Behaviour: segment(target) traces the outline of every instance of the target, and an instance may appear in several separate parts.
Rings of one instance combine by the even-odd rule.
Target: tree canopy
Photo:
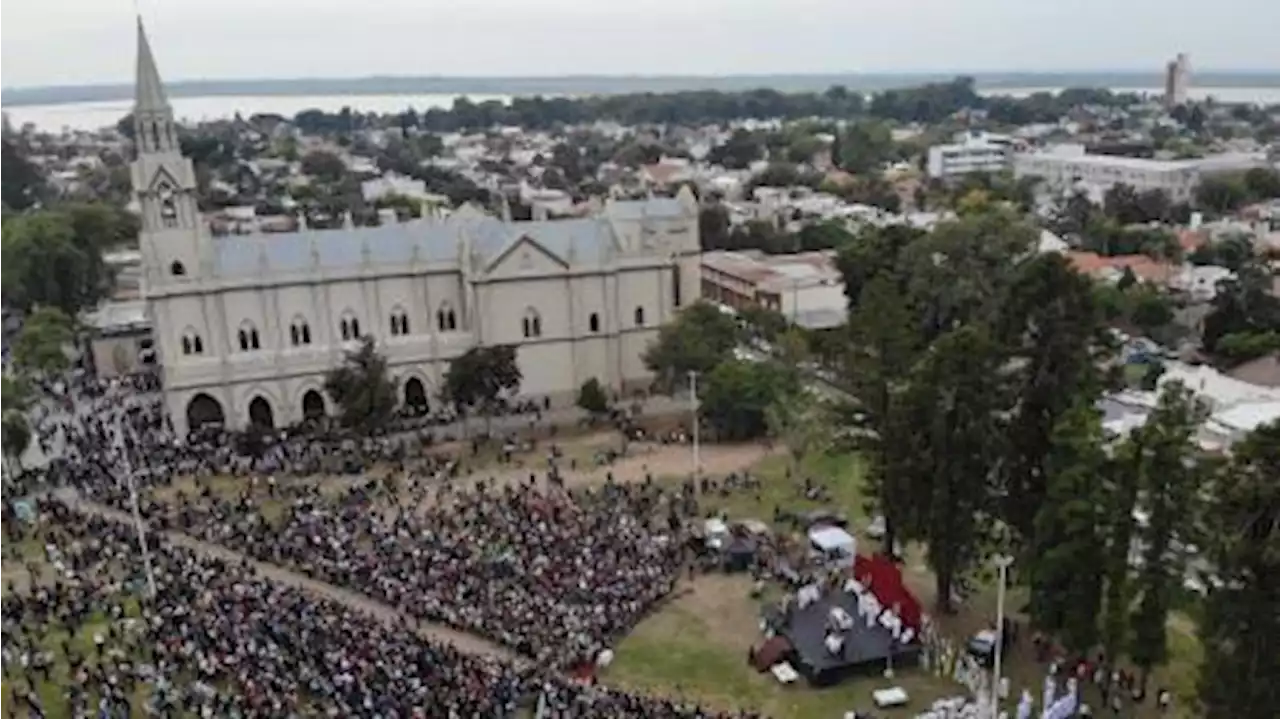
[[[689,372],[694,371],[707,374],[730,357],[741,338],[741,331],[732,318],[708,302],[698,302],[682,310],[674,321],[663,326],[656,340],[647,349],[644,356],[645,365],[656,375],[656,380],[669,391],[683,385]]]
[[[75,338],[75,326],[73,320],[56,307],[40,307],[26,317],[14,343],[13,352],[13,365],[21,372],[38,375],[54,376],[70,367],[69,349]]]
[[[517,393],[523,378],[516,359],[516,347],[512,345],[493,345],[472,348],[451,362],[445,374],[443,395],[458,411],[464,414],[478,410],[488,418],[504,393]]]
[[[69,315],[74,315],[81,310],[95,307],[111,288],[114,279],[102,256],[105,249],[136,241],[138,226],[137,219],[125,211],[101,204],[70,204],[33,212],[6,219],[2,233],[3,272],[3,294],[5,302],[11,306],[26,310],[38,305],[57,307]]]
[[[345,427],[364,434],[373,434],[384,428],[393,416],[397,403],[395,386],[388,375],[386,359],[377,350],[373,337],[365,337],[358,348],[346,352],[343,363],[328,373],[325,382],[325,391],[339,409],[339,419]]]

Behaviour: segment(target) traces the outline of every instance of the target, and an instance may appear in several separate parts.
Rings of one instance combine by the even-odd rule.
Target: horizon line
[[[601,80],[620,79],[639,80],[684,79],[730,80],[735,79],[857,77],[972,77],[977,81],[982,76],[1026,76],[1085,75],[1148,75],[1156,78],[1163,74],[1161,70],[1146,68],[1110,68],[1106,69],[1054,69],[1032,70],[1003,69],[897,70],[843,70],[787,72],[727,73],[583,73],[559,74],[406,74],[384,73],[345,75],[278,77],[215,77],[166,79],[166,87],[187,84],[213,83],[314,82],[346,82],[364,80],[441,80],[494,81]],[[129,80],[74,83],[0,86],[0,91],[30,92],[34,91],[114,88],[133,85]],[[1280,75],[1279,68],[1197,68],[1195,75]]]

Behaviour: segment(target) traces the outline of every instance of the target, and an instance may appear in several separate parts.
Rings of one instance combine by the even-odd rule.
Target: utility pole
[[[135,482],[133,465],[130,457],[130,453],[125,441],[125,423],[122,415],[117,417],[117,446],[121,454],[125,476],[130,497],[133,519],[137,536],[141,551],[148,584],[148,595],[153,601],[157,593],[154,572],[151,560],[150,550],[146,541],[145,529],[140,510],[140,504]]]
[[[999,579],[997,599],[997,620],[996,638],[991,695],[992,719],[999,716],[1001,675],[1002,669],[1003,647],[1007,638],[1004,632],[1004,606],[1009,567],[1013,561],[1013,557],[1008,555],[997,555],[994,559],[999,571]]]
[[[691,397],[692,433],[692,449],[693,471],[695,480],[699,478],[700,474],[699,420],[699,402],[697,392],[697,371],[688,371]]]

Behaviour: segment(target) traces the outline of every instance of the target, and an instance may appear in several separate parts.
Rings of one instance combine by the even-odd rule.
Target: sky
[[[160,69],[165,80],[336,77],[379,75],[520,76],[579,74],[717,75],[738,74],[1100,70],[1159,70],[1176,51],[1190,52],[1193,68],[1280,70],[1280,0],[784,0],[5,0],[0,7],[0,81],[5,87],[132,82],[136,13],[143,16]]]

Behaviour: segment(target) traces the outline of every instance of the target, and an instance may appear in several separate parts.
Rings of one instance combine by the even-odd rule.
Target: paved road
[[[188,549],[202,556],[240,563],[245,562],[255,567],[261,576],[337,602],[390,623],[415,627],[418,635],[431,641],[451,644],[461,651],[475,655],[498,657],[520,663],[528,662],[510,650],[487,640],[434,623],[420,623],[391,606],[361,594],[310,578],[277,565],[253,560],[240,553],[212,543],[201,541],[180,532],[169,531],[162,533],[168,541]],[[132,519],[128,514],[85,499],[74,490],[62,488],[54,493],[63,501],[81,511],[115,521],[132,523]]]

